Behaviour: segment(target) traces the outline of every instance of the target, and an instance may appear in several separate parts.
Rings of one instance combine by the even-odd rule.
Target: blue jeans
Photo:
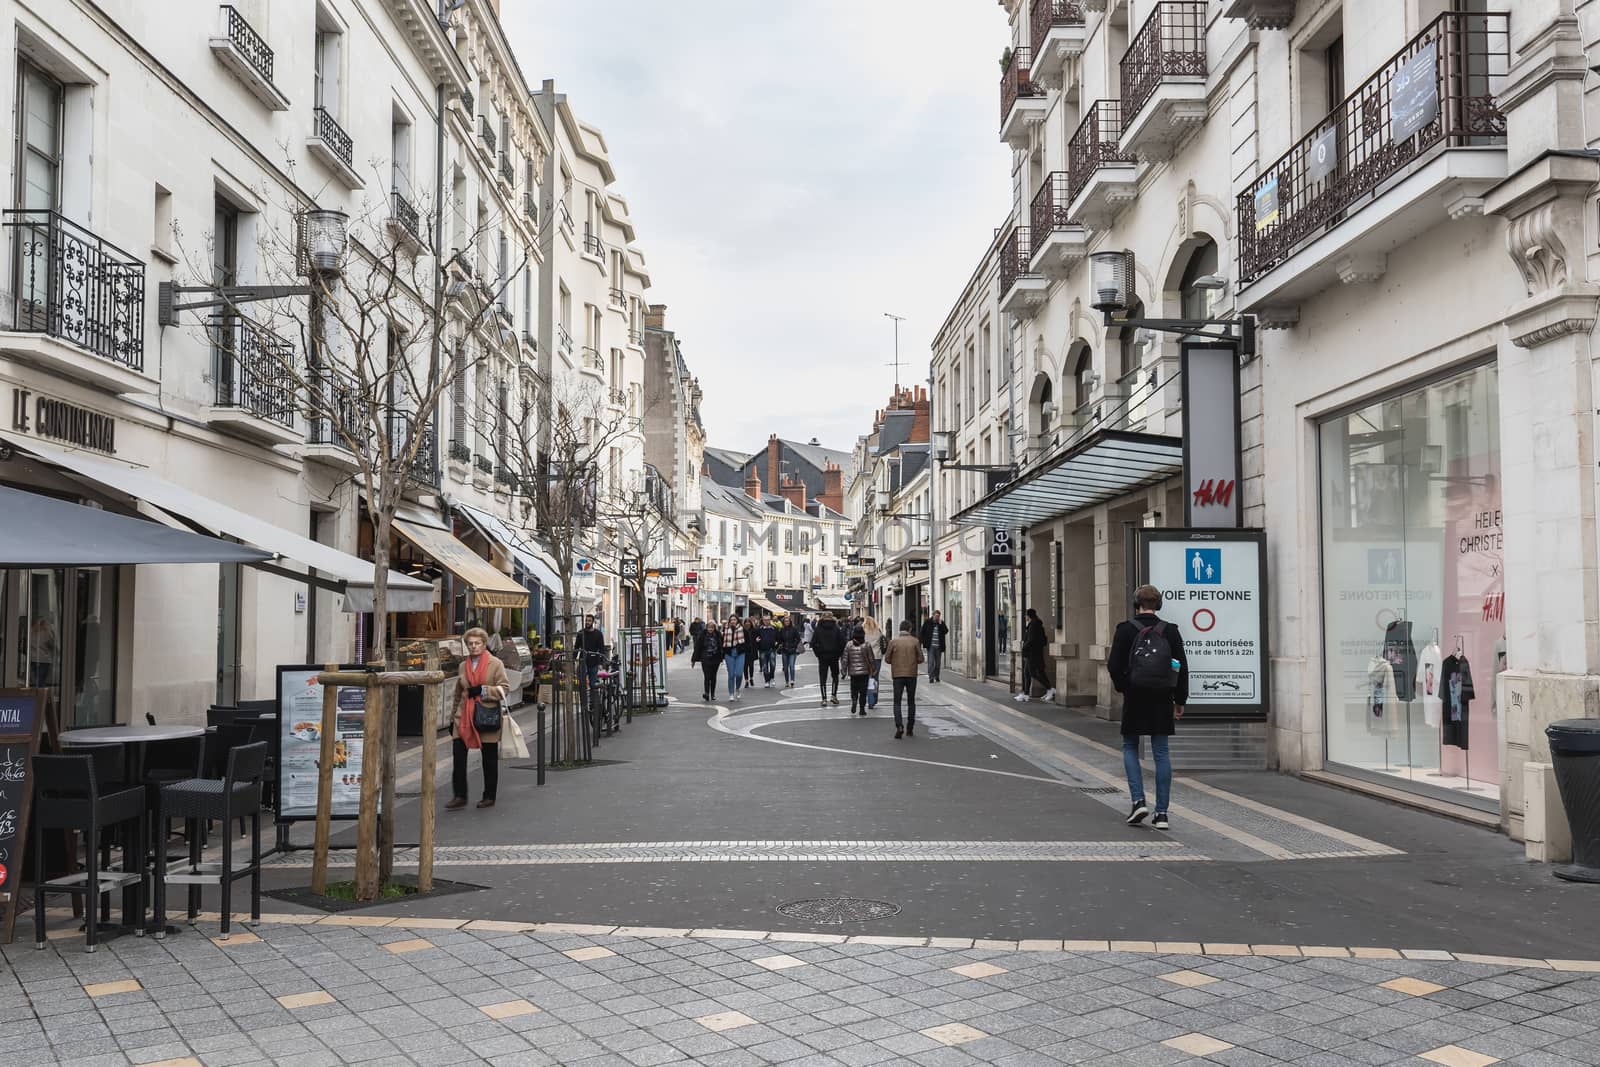
[[[1153,811],[1160,813],[1168,812],[1172,775],[1168,744],[1170,738],[1165,735],[1151,735],[1150,740],[1156,772],[1156,803]],[[1145,801],[1140,753],[1140,738],[1123,736],[1124,765],[1132,801],[1139,803]]]
[[[782,657],[783,675],[786,683],[793,684],[796,676],[796,663],[797,653],[791,653],[785,652]]]
[[[764,682],[770,684],[774,677],[776,669],[775,656],[775,650],[766,649],[759,652],[760,660],[760,667]]]
[[[742,652],[730,651],[724,655],[724,662],[727,670],[729,695],[736,695],[742,686],[744,678],[745,656]]]

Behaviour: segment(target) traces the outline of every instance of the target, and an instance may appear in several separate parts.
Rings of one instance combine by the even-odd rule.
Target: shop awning
[[[473,590],[472,604],[481,608],[524,608],[528,602],[528,592],[509,576],[504,574],[447,531],[430,526],[419,525],[396,518],[392,526],[396,532]]]
[[[850,602],[841,596],[828,594],[819,594],[814,598],[824,611],[845,611],[850,609]]]
[[[235,562],[254,563],[272,559],[271,554],[248,546],[172,528],[165,525],[12,488],[0,487],[0,566],[57,567],[99,565]]]
[[[1105,430],[1094,433],[1042,467],[1005,485],[955,516],[956,524],[1024,529],[1116,497],[1181,473],[1183,462],[1182,440],[1176,437]]]
[[[484,536],[500,545],[530,575],[542,584],[547,591],[560,591],[562,585],[553,562],[547,561],[542,550],[529,539],[522,536],[505,521],[496,516],[469,505],[456,505],[463,514]]]
[[[294,533],[158,477],[145,470],[128,467],[75,452],[69,452],[17,435],[0,432],[0,437],[44,462],[84,480],[140,501],[190,527],[232,537],[283,560],[315,569],[317,576],[294,572],[264,561],[251,565],[280,576],[345,594],[345,612],[372,611],[374,564]],[[435,592],[431,584],[391,571],[388,578],[388,610],[398,612],[427,611],[433,607]]]
[[[751,596],[749,599],[749,604],[766,612],[770,612],[774,614],[787,614],[788,609],[783,608],[763,597],[757,596]]]

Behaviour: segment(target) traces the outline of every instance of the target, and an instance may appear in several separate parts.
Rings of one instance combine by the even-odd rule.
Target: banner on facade
[[[1242,526],[1241,457],[1241,412],[1237,344],[1225,342],[1185,343],[1181,348],[1181,366],[1185,500],[1184,523],[1186,527],[1231,528]]]
[[[1430,42],[1425,45],[1397,71],[1391,83],[1391,98],[1390,135],[1393,142],[1405,141],[1439,117],[1439,92],[1437,68],[1437,43]]]
[[[1254,218],[1256,231],[1260,232],[1279,220],[1280,214],[1278,179],[1274,176],[1259,186],[1254,195]]]
[[[1336,170],[1338,163],[1338,126],[1331,126],[1315,136],[1310,145],[1306,166],[1309,182],[1314,185],[1328,178]]]
[[[1136,529],[1141,579],[1163,591],[1162,618],[1176,625],[1183,640],[1189,671],[1189,693],[1186,718],[1265,719],[1268,709],[1265,535],[1259,530],[1149,529]]]

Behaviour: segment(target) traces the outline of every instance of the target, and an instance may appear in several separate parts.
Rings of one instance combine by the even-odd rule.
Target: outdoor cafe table
[[[130,725],[124,726],[88,727],[62,731],[60,741],[63,745],[80,746],[111,744],[122,744],[128,746],[128,771],[131,782],[142,782],[144,768],[144,745],[151,742],[185,739],[203,736],[206,731],[204,726],[185,724]],[[124,890],[124,915],[128,915],[132,907],[133,897],[132,886]]]

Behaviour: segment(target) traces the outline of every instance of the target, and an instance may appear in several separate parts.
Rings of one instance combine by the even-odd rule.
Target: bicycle
[[[608,735],[614,735],[619,731],[622,723],[623,699],[621,683],[622,677],[620,658],[614,655],[609,664],[603,667],[598,674],[601,694],[600,723],[602,731]]]

